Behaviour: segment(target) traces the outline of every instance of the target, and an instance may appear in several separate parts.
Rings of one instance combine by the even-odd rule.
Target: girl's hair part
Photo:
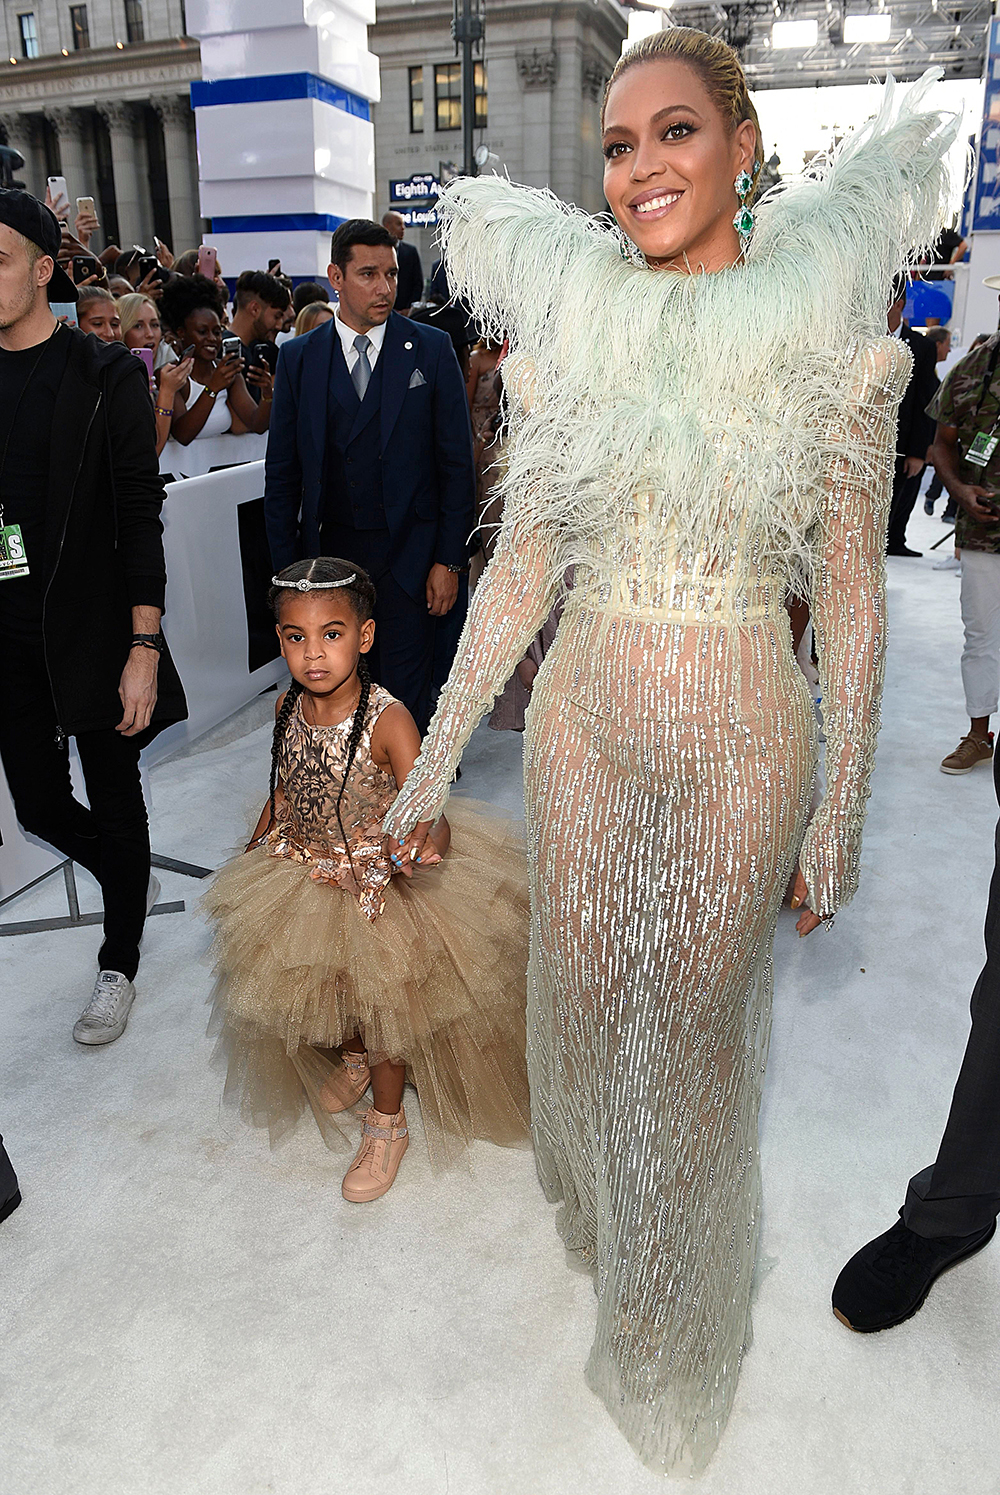
[[[610,91],[624,72],[642,63],[666,59],[684,63],[698,75],[722,116],[731,135],[747,119],[754,125],[756,139],[751,174],[757,181],[763,161],[762,135],[756,109],[750,98],[744,73],[738,55],[730,46],[720,39],[691,27],[674,27],[646,37],[625,51],[617,62],[605,87],[600,116],[602,131]]]
[[[359,623],[364,623],[374,616],[375,589],[368,574],[359,566],[339,558],[318,557],[294,563],[277,574],[281,581],[337,582],[353,574],[353,580],[325,594],[346,594]],[[335,806],[336,817],[352,871],[353,861],[341,813],[341,805],[351,767],[355,759],[364,729],[371,692],[372,680],[366,657],[361,653],[356,664],[361,689],[348,743],[347,759]],[[272,742],[268,829],[274,824],[275,801],[281,745],[287,726],[304,687],[293,679],[276,718]],[[272,586],[267,597],[269,605],[279,623],[282,600],[299,595],[291,588]]]
[[[355,579],[342,586],[330,589],[327,595],[334,591],[347,596],[358,621],[362,623],[374,616],[375,588],[367,572],[357,565],[341,558],[321,556],[296,562],[279,572],[277,579],[284,582],[307,581],[317,583],[342,582],[352,574]],[[268,594],[268,606],[280,623],[280,608],[283,601],[297,595],[293,588],[272,585]]]

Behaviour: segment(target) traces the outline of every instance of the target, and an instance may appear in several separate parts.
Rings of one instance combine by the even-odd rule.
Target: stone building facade
[[[606,208],[602,190],[603,161],[599,128],[599,103],[605,82],[619,56],[627,28],[623,11],[611,0],[489,0],[482,68],[478,76],[476,145],[485,143],[514,181],[551,188],[558,196],[593,212]],[[380,58],[382,97],[372,114],[375,122],[377,216],[389,208],[389,182],[423,174],[438,176],[442,166],[462,164],[462,138],[456,62],[450,30],[453,10],[450,0],[379,0],[377,24],[371,29],[369,46]],[[434,229],[411,228],[406,236],[419,247],[429,271]]]
[[[77,6],[57,0],[2,0],[8,61],[0,63],[0,127],[7,142],[22,153],[27,165],[19,177],[34,194],[44,196],[47,175],[64,175],[72,204],[77,196],[93,196],[106,238],[126,247],[135,242],[150,246],[154,232],[178,252],[201,243],[203,223],[199,214],[194,119],[189,100],[189,84],[200,77],[199,43],[185,36],[184,0],[89,0]]]

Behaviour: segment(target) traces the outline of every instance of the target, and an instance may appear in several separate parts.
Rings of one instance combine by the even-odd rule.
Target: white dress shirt
[[[359,335],[342,321],[338,309],[334,314],[334,321],[342,346],[349,373],[352,374],[360,356],[353,340]],[[374,370],[384,341],[387,323],[370,328],[366,335],[369,339],[371,345],[367,351],[367,356],[370,367]]]

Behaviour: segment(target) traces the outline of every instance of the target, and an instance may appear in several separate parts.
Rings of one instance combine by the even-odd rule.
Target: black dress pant
[[[118,971],[131,980],[137,972],[150,870],[150,847],[147,815],[141,787],[138,743],[111,728],[75,734],[90,809],[73,796],[68,753],[56,743],[57,715],[48,684],[41,645],[0,639],[0,755],[20,826],[91,872],[101,884],[104,908],[104,939],[98,958],[100,968]]]
[[[991,883],[985,927],[987,960],[972,994],[972,1028],[952,1101],[950,1113],[935,1163],[914,1176],[910,1182],[904,1207],[904,1224],[923,1237],[962,1236],[984,1229],[1000,1214],[1000,825],[996,837],[997,860]],[[1000,800],[1000,753],[994,757],[994,780]]]
[[[357,530],[327,522],[321,529],[321,546],[323,555],[340,557],[362,566],[369,574],[376,588],[375,643],[369,657],[369,665],[373,678],[407,707],[422,734],[426,732],[430,714],[431,679],[433,670],[437,620],[429,614],[425,597],[416,602],[396,581],[391,572],[391,542],[388,530]]]
[[[889,519],[887,546],[890,553],[900,551],[906,544],[906,528],[917,498],[923,473],[923,467],[915,477],[909,478],[905,476],[904,465],[904,458],[897,456],[895,460],[892,494]]]

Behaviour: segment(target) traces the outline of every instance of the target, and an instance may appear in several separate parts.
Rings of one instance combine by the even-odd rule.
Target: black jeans
[[[91,872],[101,884],[104,907],[104,940],[98,957],[100,968],[118,971],[131,980],[137,972],[150,870],[150,847],[147,815],[141,787],[138,744],[111,728],[75,734],[90,808],[73,798],[68,752],[56,744],[57,715],[48,684],[41,645],[0,639],[0,755],[20,826]]]
[[[972,995],[972,1027],[936,1162],[911,1178],[904,1207],[904,1224],[921,1236],[932,1237],[968,1235],[985,1228],[1000,1214],[1000,825],[996,835],[997,860],[991,883],[985,926],[986,962]],[[1000,752],[994,756],[994,781],[1000,799]]]

